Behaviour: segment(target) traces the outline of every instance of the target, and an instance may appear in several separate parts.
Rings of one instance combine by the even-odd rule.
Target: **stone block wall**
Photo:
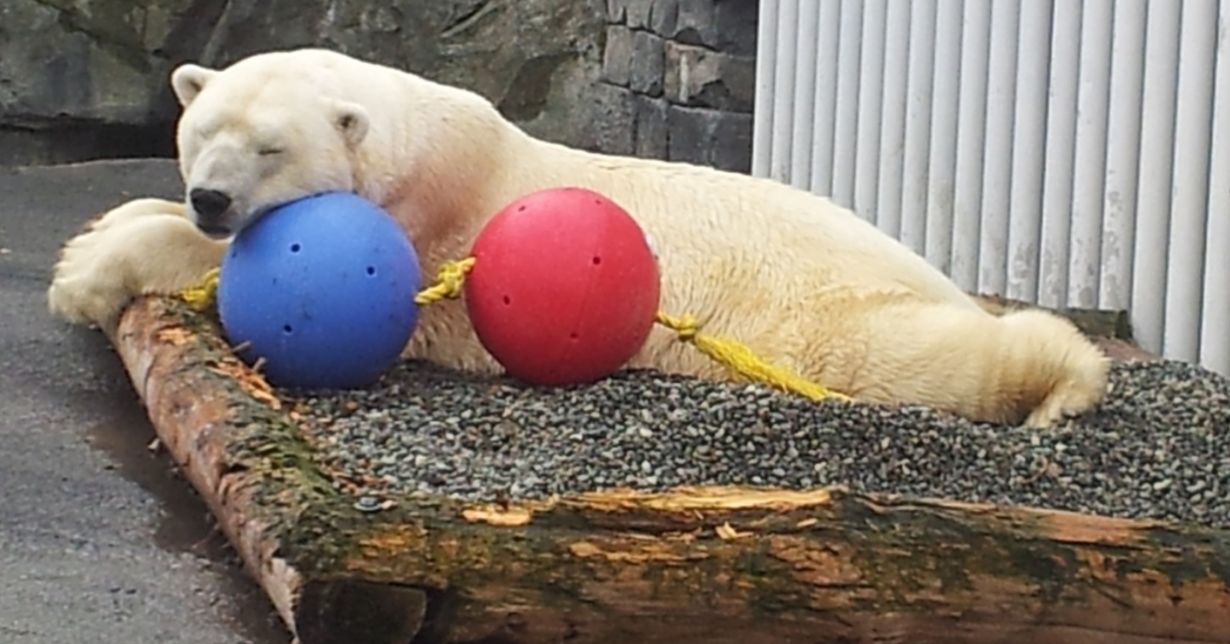
[[[489,98],[506,117],[536,136],[590,150],[696,162],[745,172],[750,166],[757,0],[279,0],[144,0],[135,3],[110,0],[0,0],[0,166],[71,162],[99,158],[175,155],[173,129],[179,112],[169,88],[170,69],[184,61],[220,67],[259,50],[321,45],[471,89]]]
[[[617,138],[604,142],[607,149],[648,157],[693,162],[744,172],[750,169],[756,42],[757,2],[750,0],[606,0],[606,36],[599,82],[614,88],[623,108],[624,127]]]

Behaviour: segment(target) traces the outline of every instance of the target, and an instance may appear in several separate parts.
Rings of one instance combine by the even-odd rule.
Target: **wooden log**
[[[244,562],[300,642],[400,643],[413,642],[923,642],[1230,642],[1230,533],[1194,525],[1108,518],[1045,510],[853,493],[840,488],[804,490],[685,488],[654,494],[625,489],[538,501],[476,506],[436,497],[405,497],[373,513],[334,488],[296,432],[293,418],[262,380],[231,355],[212,322],[170,299],[144,298],[131,305],[111,337],[169,453],[201,495]]]

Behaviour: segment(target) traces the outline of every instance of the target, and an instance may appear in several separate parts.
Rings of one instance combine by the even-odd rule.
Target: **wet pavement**
[[[53,320],[47,312],[44,292],[59,245],[98,212],[136,195],[177,197],[181,188],[173,161],[104,161],[45,168],[0,168],[0,642],[7,644],[286,643],[289,639],[264,595],[243,571],[190,485],[177,476],[167,455],[147,449],[155,435],[119,361],[101,333]]]

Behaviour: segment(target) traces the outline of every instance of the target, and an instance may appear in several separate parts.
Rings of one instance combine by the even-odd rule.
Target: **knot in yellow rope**
[[[668,328],[674,330],[682,341],[689,342],[693,341],[697,335],[699,330],[699,324],[695,317],[689,314],[681,317],[674,317],[659,311],[656,315],[657,322]]]
[[[794,372],[768,364],[755,355],[749,348],[732,340],[707,336],[699,333],[699,323],[690,315],[678,318],[659,312],[656,316],[657,322],[677,332],[681,341],[690,343],[714,360],[752,381],[762,383],[818,401],[829,399],[849,400],[849,397],[807,380]]]
[[[461,293],[465,276],[475,263],[477,258],[469,257],[464,259],[445,262],[438,271],[436,282],[432,285],[420,291],[415,298],[415,303],[420,305],[434,302],[444,299],[450,299],[458,297]]]
[[[194,310],[203,311],[214,304],[216,297],[220,269],[216,267],[206,272],[200,282],[195,285],[183,289],[178,292],[178,297]]]

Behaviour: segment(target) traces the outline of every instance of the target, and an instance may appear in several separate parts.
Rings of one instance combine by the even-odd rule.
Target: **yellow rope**
[[[849,397],[807,380],[791,371],[765,363],[744,345],[729,339],[703,335],[699,333],[699,326],[694,317],[689,315],[678,318],[659,312],[656,317],[658,323],[677,332],[680,340],[691,344],[717,362],[752,380],[773,386],[786,391],[801,395],[816,401],[833,398],[845,400]]]
[[[712,337],[699,334],[699,325],[693,316],[678,318],[660,312],[655,316],[658,323],[675,331],[682,341],[688,342],[717,362],[752,380],[803,396],[816,401],[833,398],[848,400],[847,396],[813,383],[790,371],[765,363],[745,346],[730,339]],[[468,257],[462,260],[447,262],[439,269],[436,282],[419,293],[414,300],[419,304],[426,304],[448,298],[455,298],[460,295],[465,276],[475,263],[475,257]]]
[[[446,262],[440,269],[435,283],[419,292],[415,298],[416,304],[426,304],[448,298],[455,298],[460,295],[465,275],[475,263],[475,258],[471,257],[462,260]],[[204,310],[215,303],[220,269],[216,267],[209,270],[198,284],[180,290],[176,295],[180,299],[196,310]]]
[[[177,296],[192,308],[198,311],[203,311],[212,306],[215,302],[220,269],[215,267],[207,272],[198,284],[181,290]]]
[[[471,269],[476,261],[475,257],[468,257],[464,259],[445,262],[438,271],[436,283],[420,291],[415,298],[416,304],[426,304],[449,298],[455,298],[460,295],[466,273]]]
[[[691,344],[714,360],[750,380],[762,383],[818,401],[826,399],[849,400],[849,397],[807,380],[794,372],[764,362],[745,346],[730,339],[699,334],[699,324],[693,316],[674,317],[660,311],[656,316],[656,322],[676,332],[680,340]],[[469,257],[459,260],[446,262],[438,269],[436,282],[416,293],[415,304],[423,305],[460,296],[466,275],[475,264],[476,258]],[[190,306],[201,311],[213,304],[216,297],[219,269],[215,268],[209,271],[198,285],[181,290],[178,296]]]

